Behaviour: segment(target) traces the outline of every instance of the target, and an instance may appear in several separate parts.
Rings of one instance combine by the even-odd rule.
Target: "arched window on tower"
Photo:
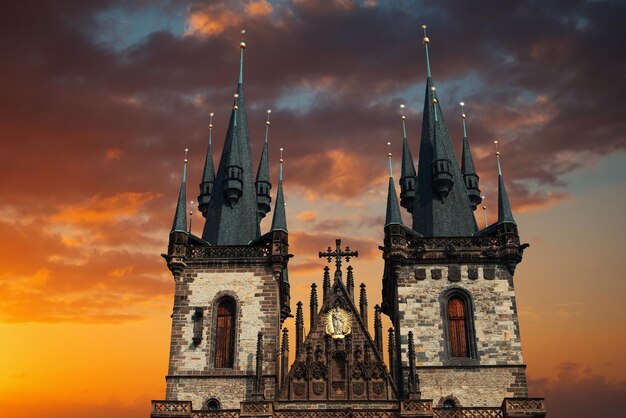
[[[462,362],[473,362],[478,359],[475,338],[472,300],[470,296],[465,290],[459,288],[455,288],[447,291],[443,296],[442,303],[443,301],[442,311],[443,315],[448,357],[453,363]]]
[[[230,298],[222,298],[217,305],[217,314],[215,330],[215,355],[214,368],[232,368],[234,363],[234,350],[235,336],[236,314],[236,306],[234,301]]]

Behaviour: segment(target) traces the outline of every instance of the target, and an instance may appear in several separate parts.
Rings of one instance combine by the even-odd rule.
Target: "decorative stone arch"
[[[446,409],[450,408],[447,406],[451,404],[452,402],[453,408],[459,408],[463,407],[462,403],[458,400],[459,399],[451,394],[444,397],[441,397],[437,404],[438,409],[439,408]]]
[[[221,403],[218,398],[212,397],[210,398],[209,398],[203,403],[202,408],[204,410],[220,410],[221,408]]]
[[[241,316],[241,304],[236,294],[229,290],[218,292],[214,297],[211,303],[211,322],[209,368],[212,369],[216,369],[215,365],[216,363],[217,343],[218,308],[223,301],[230,300],[234,306],[234,316],[233,314],[234,323],[232,327],[233,336],[232,337],[232,366],[228,369],[238,370],[238,353]]]
[[[475,323],[475,305],[473,296],[468,290],[458,286],[453,286],[447,288],[442,291],[439,298],[440,302],[442,323],[442,328],[444,340],[444,357],[443,362],[447,365],[454,365],[479,364],[479,359],[476,340]],[[451,338],[459,332],[458,327],[450,327],[453,322],[464,327],[464,336],[466,343],[466,355],[463,356],[455,355],[453,345]],[[451,317],[451,311],[455,309],[462,310],[462,317]]]

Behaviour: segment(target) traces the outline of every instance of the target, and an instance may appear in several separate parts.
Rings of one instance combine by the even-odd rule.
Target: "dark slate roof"
[[[498,223],[511,223],[515,224],[513,217],[506,190],[501,170],[500,161],[499,156],[497,161],[498,165]]]
[[[435,125],[433,106],[432,78],[427,78],[419,157],[417,183],[417,190],[414,207],[412,229],[426,237],[449,236],[471,236],[478,230],[470,204],[466,189],[439,103],[436,104],[439,122]],[[433,190],[431,170],[431,163],[434,158],[434,149],[435,127],[437,127],[437,134],[440,154],[451,162],[451,168],[454,184],[446,198],[442,201]]]
[[[277,230],[281,230],[288,233],[286,218],[286,214],[284,196],[283,192],[282,171],[282,163],[281,161],[279,179],[274,212],[271,229],[273,231]]]
[[[238,107],[237,111],[232,111],[224,145],[218,168],[213,192],[209,204],[202,238],[213,245],[245,245],[260,236],[259,220],[257,212],[256,191],[252,167],[247,118],[243,86],[241,81],[237,87],[238,97],[234,100]],[[243,172],[243,187],[242,194],[237,203],[231,209],[224,197],[224,179],[227,167],[233,163],[241,167]],[[235,124],[235,114],[237,119]]]
[[[186,197],[186,179],[187,163],[187,159],[185,159],[182,178],[179,194],[178,200],[175,213],[172,227],[171,232],[187,232],[187,220]]]
[[[385,226],[392,224],[398,224],[402,225],[402,221],[399,207],[398,200],[395,188],[393,181],[393,177],[389,177],[389,181],[386,212],[386,217]]]

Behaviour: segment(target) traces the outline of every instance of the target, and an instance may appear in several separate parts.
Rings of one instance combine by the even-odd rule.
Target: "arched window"
[[[220,408],[220,404],[218,400],[214,398],[210,398],[212,399],[207,400],[205,404],[205,408],[203,409],[210,410],[219,410]]]
[[[235,321],[236,323],[236,306],[234,301],[229,298],[224,298],[218,303],[217,310],[217,315],[215,333],[215,355],[214,368],[232,368],[234,363]]]
[[[444,325],[444,334],[446,338],[447,350],[447,356],[452,363],[472,363],[478,360],[473,317],[473,302],[469,293],[463,289],[459,288],[453,288],[447,290],[442,296],[442,314]]]
[[[468,342],[468,336],[466,323],[465,302],[458,296],[453,296],[448,301],[448,322],[450,349],[450,357],[469,357]]]
[[[451,399],[446,399],[443,403],[443,409],[453,409],[456,407],[456,403]]]

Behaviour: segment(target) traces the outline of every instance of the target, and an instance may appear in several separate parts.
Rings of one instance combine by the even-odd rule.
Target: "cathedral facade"
[[[267,132],[256,174],[253,170],[243,85],[243,63],[245,43],[241,41],[239,78],[222,154],[215,171],[211,132],[198,201],[205,223],[201,237],[191,234],[187,219],[186,160],[168,248],[164,257],[175,282],[170,353],[165,399],[152,401],[151,417],[460,417],[543,417],[546,413],[542,398],[528,398],[513,278],[527,244],[521,243],[508,200],[498,155],[498,221],[479,229],[473,213],[481,203],[479,183],[466,133],[459,165],[443,116],[431,75],[428,53],[429,39],[424,35],[427,63],[426,91],[417,171],[405,133],[404,137],[399,201],[396,194],[395,183],[390,169],[382,256],[384,260],[382,301],[369,311],[365,285],[355,288],[355,272],[349,261],[359,253],[337,241],[318,255],[334,265],[324,267],[322,284],[311,284],[309,324],[304,325],[303,304],[297,301],[292,312],[288,266],[290,258],[282,179],[282,159],[273,212],[271,206]],[[285,321],[295,316],[295,353],[291,353]],[[272,212],[271,230],[261,235],[260,220]],[[412,225],[402,223],[401,207],[412,215]],[[383,331],[382,314],[388,316],[393,327]],[[370,333],[368,314],[372,314],[374,333]]]

